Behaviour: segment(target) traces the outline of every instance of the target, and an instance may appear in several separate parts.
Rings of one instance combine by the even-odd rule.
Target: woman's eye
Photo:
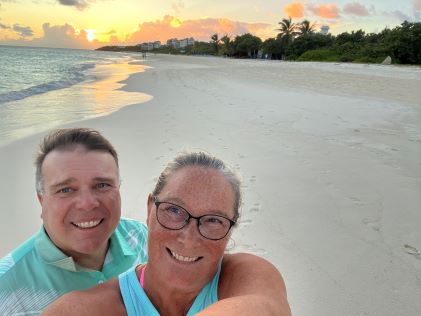
[[[216,217],[207,217],[205,221],[205,223],[212,224],[222,224],[222,220],[220,218]]]
[[[178,214],[182,211],[177,207],[172,206],[174,207],[170,207],[166,210],[169,212],[174,214]]]

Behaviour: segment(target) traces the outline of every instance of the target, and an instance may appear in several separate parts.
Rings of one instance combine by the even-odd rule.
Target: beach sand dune
[[[145,221],[146,198],[164,164],[183,149],[199,149],[208,151],[231,163],[243,177],[244,202],[239,226],[232,236],[231,251],[245,251],[255,253],[271,260],[284,275],[293,315],[421,315],[421,129],[421,68],[413,67],[312,63],[298,63],[150,55],[144,63],[150,67],[145,72],[132,75],[124,83],[123,90],[142,92],[154,97],[148,102],[127,107],[107,116],[70,125],[97,128],[115,144],[121,160],[123,215]],[[1,147],[0,161],[2,209],[0,215],[1,243],[0,256],[5,254],[39,228],[39,207],[35,200],[32,159],[40,134]]]

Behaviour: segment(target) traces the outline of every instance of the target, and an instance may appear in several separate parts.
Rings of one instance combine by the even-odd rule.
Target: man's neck
[[[102,270],[106,255],[108,251],[109,245],[109,241],[106,245],[97,251],[88,255],[86,254],[79,254],[81,253],[71,255],[76,264],[81,267],[97,271],[101,271]]]

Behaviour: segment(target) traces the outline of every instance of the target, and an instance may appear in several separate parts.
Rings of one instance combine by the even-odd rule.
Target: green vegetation
[[[196,41],[193,46],[186,47],[181,50],[164,46],[151,52],[158,53],[212,55],[240,58],[260,58],[305,61],[359,62],[364,63],[380,63],[389,55],[394,63],[401,64],[421,64],[421,22],[404,22],[399,26],[392,29],[385,29],[378,33],[371,33],[367,34],[362,30],[341,33],[336,36],[330,35],[324,35],[315,32],[314,25],[307,20],[294,24],[290,17],[279,22],[279,32],[276,38],[270,38],[263,41],[259,38],[249,33],[237,36],[232,40],[227,34],[220,38],[217,34],[213,34],[209,42]],[[115,47],[104,47],[99,50],[134,51],[141,51],[139,44],[138,46]]]

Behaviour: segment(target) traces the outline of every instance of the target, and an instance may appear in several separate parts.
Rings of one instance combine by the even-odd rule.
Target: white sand
[[[71,125],[98,128],[113,142],[119,152],[121,161],[123,210],[125,216],[144,220],[147,195],[166,162],[182,149],[204,149],[232,163],[243,175],[245,196],[240,227],[234,232],[235,250],[255,253],[270,259],[284,274],[293,315],[421,315],[421,255],[408,254],[421,248],[421,69],[416,67],[274,62],[192,57],[150,56],[145,63],[153,68],[129,77],[123,90],[142,92],[153,96],[152,101],[125,108],[108,116]],[[3,206],[0,215],[1,244],[0,257],[40,228],[39,209],[35,198],[32,159],[40,134],[0,147],[0,194]]]

